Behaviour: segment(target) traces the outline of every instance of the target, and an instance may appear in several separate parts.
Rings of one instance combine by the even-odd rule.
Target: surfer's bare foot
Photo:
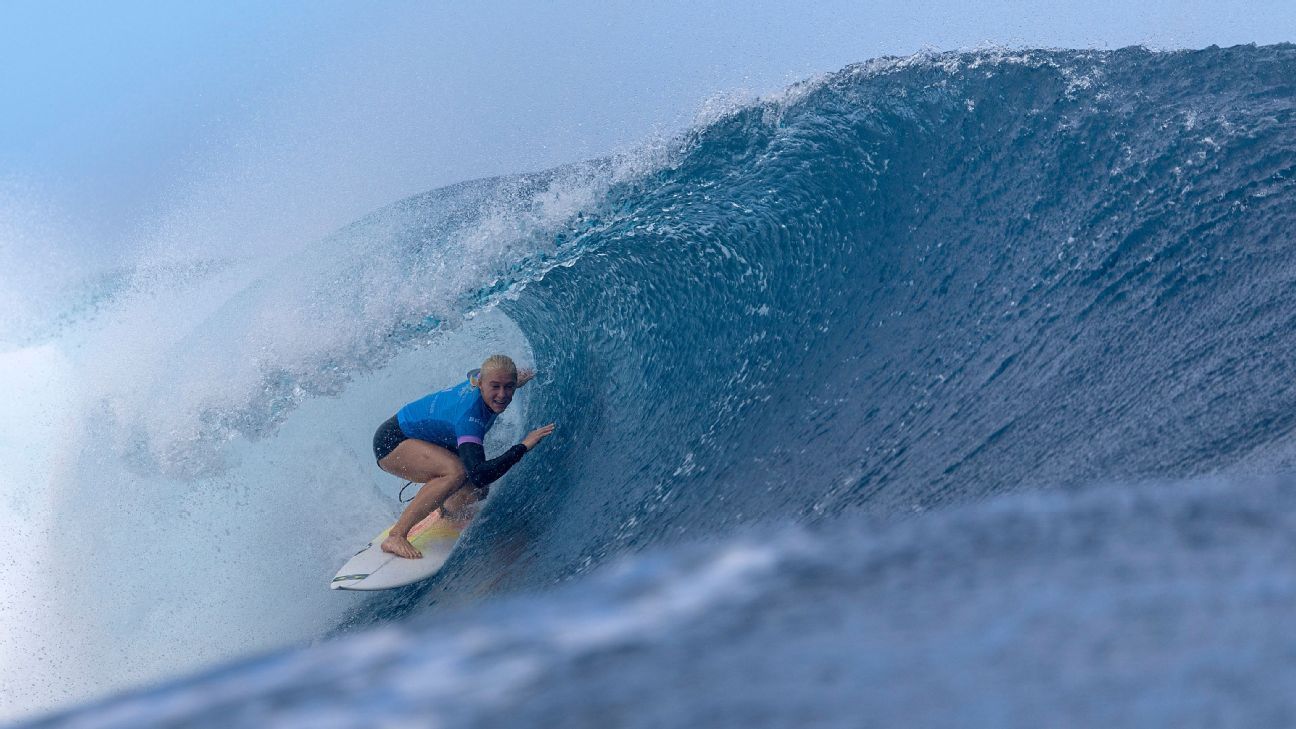
[[[411,559],[420,559],[423,555],[405,538],[394,535],[389,535],[384,541],[381,546],[382,551],[388,552],[400,557]]]

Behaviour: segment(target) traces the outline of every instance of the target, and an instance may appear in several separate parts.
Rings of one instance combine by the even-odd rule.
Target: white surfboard
[[[390,532],[391,526],[384,530],[348,561],[331,581],[331,589],[370,591],[388,589],[408,585],[435,575],[449,557],[460,535],[470,521],[453,521],[442,518],[439,511],[435,511],[412,528],[408,540],[424,555],[419,559],[407,559],[382,551],[380,546]]]

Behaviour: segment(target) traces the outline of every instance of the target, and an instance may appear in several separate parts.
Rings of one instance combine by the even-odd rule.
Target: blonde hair
[[[503,354],[493,354],[483,362],[477,376],[478,383],[480,383],[481,377],[488,371],[497,371],[506,373],[511,375],[516,379],[518,375],[518,370],[516,365],[512,359],[508,356]]]

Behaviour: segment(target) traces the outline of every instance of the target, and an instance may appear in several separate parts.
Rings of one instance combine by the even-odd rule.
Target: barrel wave
[[[264,450],[321,396],[347,398],[356,381],[393,410],[407,393],[381,379],[464,316],[497,310],[517,329],[541,374],[520,403],[528,425],[557,421],[559,433],[508,474],[442,574],[425,584],[357,601],[319,633],[321,641],[47,720],[49,725],[312,725],[326,715],[338,727],[426,720],[438,725],[721,726],[1285,725],[1296,714],[1290,656],[1296,573],[1289,558],[1296,508],[1290,473],[1296,394],[1296,46],[1189,51],[977,51],[869,61],[717,114],[633,166],[620,159],[436,191],[394,205],[307,253],[322,280],[344,288],[330,312],[365,324],[252,371],[251,398],[194,405],[196,431],[182,460],[138,438],[126,450],[174,478],[228,469],[222,458],[231,433]],[[467,229],[480,240],[512,218],[507,256],[487,247],[448,292],[372,304],[340,279],[371,277],[375,250],[431,276],[451,265]],[[247,324],[277,303],[274,273],[230,298],[193,337],[248,338]],[[361,445],[379,419],[353,424]]]
[[[1290,372],[1293,301],[1290,241],[1296,161],[1287,48],[1158,55],[1142,51],[941,57],[850,68],[773,102],[745,108],[698,131],[683,157],[665,169],[609,192],[604,209],[584,222],[571,245],[584,248],[571,266],[554,268],[504,307],[526,334],[549,379],[531,410],[561,420],[565,447],[527,464],[527,486],[500,493],[504,532],[526,527],[537,556],[523,572],[544,581],[566,576],[588,559],[767,519],[812,522],[860,509],[881,514],[920,511],[1020,489],[1209,473],[1286,439],[1296,421]],[[1223,68],[1247,69],[1244,77],[1215,81]]]

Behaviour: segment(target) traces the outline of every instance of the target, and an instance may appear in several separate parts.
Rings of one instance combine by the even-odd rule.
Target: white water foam
[[[378,224],[367,229],[370,239],[333,239],[308,256],[216,261],[151,260],[107,274],[118,282],[90,316],[69,316],[41,298],[24,336],[44,343],[7,350],[0,362],[0,383],[10,395],[0,413],[0,543],[13,593],[0,610],[5,661],[0,670],[0,718],[11,719],[195,669],[220,660],[315,638],[357,599],[327,589],[327,579],[352,552],[394,517],[399,482],[375,468],[368,445],[374,428],[405,402],[457,381],[486,356],[500,350],[530,364],[529,348],[519,330],[486,302],[464,312],[462,296],[487,282],[504,259],[525,255],[517,247],[527,224],[504,230],[497,222],[469,229],[477,258],[455,267],[464,249],[445,241],[430,241],[443,255],[402,268]],[[390,335],[391,326],[430,315],[443,318],[451,331],[411,341]],[[520,438],[526,392],[492,432],[496,439]],[[558,198],[540,200],[541,216],[569,214]],[[21,302],[40,289],[20,283],[7,289]],[[276,389],[283,376],[301,382]]]
[[[0,495],[0,559],[6,583],[4,599],[0,601],[0,713],[0,721],[16,718],[24,708],[50,706],[63,697],[58,667],[52,657],[54,647],[76,637],[76,632],[63,629],[67,622],[52,603],[50,541],[58,537],[52,515],[51,486],[59,477],[63,464],[62,438],[67,429],[66,404],[75,398],[75,385],[66,356],[55,346],[48,344],[0,353],[0,390],[7,394],[0,412]]]
[[[76,412],[94,401],[54,387],[67,401],[32,400],[33,407],[18,411],[16,447],[28,438],[48,444],[43,451],[31,451],[30,460],[67,457],[66,445],[78,444],[67,468],[31,482],[28,511],[46,518],[12,534],[22,543],[9,546],[37,576],[6,627],[28,626],[5,634],[34,639],[40,649],[36,655],[5,646],[17,662],[3,671],[24,698],[9,710],[26,712],[151,682],[242,655],[315,639],[361,598],[327,589],[328,578],[348,556],[396,515],[399,481],[374,467],[369,447],[373,429],[406,401],[461,379],[465,371],[495,351],[509,352],[525,364],[531,358],[522,334],[504,316],[489,312],[428,345],[397,356],[383,370],[356,379],[340,397],[307,399],[271,435],[252,441],[237,436],[220,448],[220,466],[199,477],[178,477],[129,461],[112,441],[99,441],[76,427],[75,420],[33,429],[31,411]],[[491,433],[495,441],[520,438],[525,409],[525,390]],[[35,697],[29,691],[37,676],[63,688],[58,693]],[[29,630],[33,614],[48,622],[34,637]],[[31,372],[32,361],[19,362],[10,374]],[[39,536],[54,537],[49,546],[40,546]],[[46,526],[58,524],[57,537]]]

